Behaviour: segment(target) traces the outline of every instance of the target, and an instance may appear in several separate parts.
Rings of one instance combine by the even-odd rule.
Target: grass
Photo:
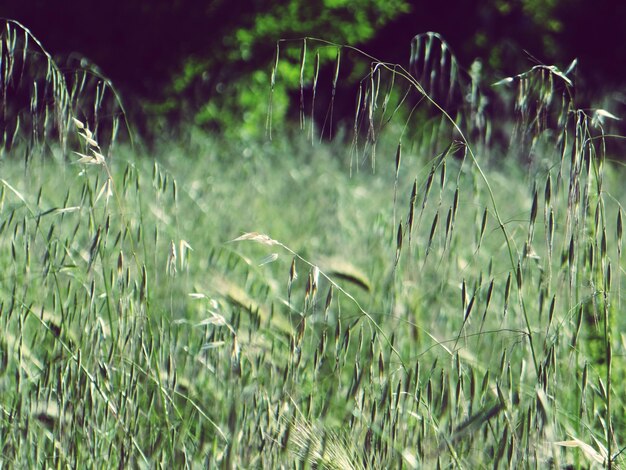
[[[523,91],[511,112],[520,145],[500,160],[474,113],[428,96],[403,101],[407,86],[419,95],[421,86],[398,68],[375,62],[362,85],[352,146],[340,141],[311,145],[309,132],[288,140],[275,128],[273,141],[226,143],[192,132],[187,142],[163,144],[156,156],[108,140],[101,145],[95,116],[80,114],[81,89],[60,106],[64,134],[53,126],[3,140],[0,186],[0,360],[0,459],[6,466],[106,467],[331,468],[547,468],[624,467],[625,395],[620,385],[625,377],[622,303],[623,168],[604,153],[599,115],[575,110],[566,73],[542,66],[505,82]],[[417,39],[415,51],[434,46],[441,50],[438,35]],[[302,65],[303,107],[310,92]],[[454,82],[459,78],[445,69],[435,72]],[[315,53],[310,38],[301,58]],[[305,131],[310,110],[302,110]]]

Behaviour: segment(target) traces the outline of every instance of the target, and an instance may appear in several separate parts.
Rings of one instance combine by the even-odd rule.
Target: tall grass
[[[64,101],[68,78],[57,78],[53,60],[44,54],[50,69],[47,125],[31,128],[24,139],[5,138],[0,183],[0,293],[0,435],[2,462],[10,466],[99,466],[260,468],[603,467],[623,467],[624,373],[621,307],[623,214],[622,170],[604,152],[606,112],[577,110],[569,73],[543,65],[500,83],[513,91],[511,158],[497,160],[485,109],[477,71],[466,75],[441,37],[432,33],[415,38],[410,71],[366,57],[370,72],[358,87],[352,145],[317,143],[317,135],[327,130],[311,121],[320,105],[317,46],[337,48],[331,97],[342,75],[341,58],[347,49],[309,39],[299,44],[302,136],[316,143],[286,142],[275,128],[272,142],[226,146],[196,135],[188,145],[165,146],[154,159],[140,158],[115,140],[98,116],[83,114],[73,104],[95,99],[87,87]],[[32,35],[16,23],[7,23],[3,39],[3,65],[31,50]],[[6,118],[17,127],[29,114],[17,112],[12,91],[29,82],[2,68]],[[28,38],[28,48],[8,48],[13,38]]]

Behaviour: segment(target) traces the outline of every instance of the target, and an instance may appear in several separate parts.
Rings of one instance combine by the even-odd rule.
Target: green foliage
[[[196,124],[231,133],[241,129],[244,136],[261,137],[265,131],[267,100],[273,51],[269,46],[284,38],[303,37],[314,31],[323,31],[326,39],[343,44],[358,44],[371,39],[379,28],[408,9],[408,4],[403,0],[388,2],[355,1],[351,2],[334,1],[303,2],[299,0],[292,0],[284,4],[274,4],[266,10],[254,16],[252,24],[237,28],[223,38],[224,51],[218,54],[186,59],[182,72],[173,79],[172,95],[183,99],[182,107],[194,93],[194,88],[202,88],[199,109],[191,108]],[[284,79],[274,90],[275,107],[273,112],[278,120],[284,119],[289,94],[297,90],[292,77],[299,72],[299,51],[288,50],[277,73]],[[320,67],[335,59],[335,53],[323,51],[320,55]],[[207,81],[215,86],[215,90],[206,90]],[[246,123],[243,130],[239,124],[242,120]],[[223,73],[213,74],[221,69]]]

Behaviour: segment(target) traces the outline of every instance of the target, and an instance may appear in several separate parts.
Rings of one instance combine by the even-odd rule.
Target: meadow
[[[393,65],[372,61],[356,102],[354,133],[318,143],[307,112],[316,85],[305,92],[305,72],[316,54],[310,40],[301,44],[302,131],[292,133],[274,122],[271,139],[226,140],[194,130],[151,151],[117,137],[126,125],[111,83],[93,74],[62,75],[40,44],[19,42],[29,35],[18,27],[3,41],[3,119],[9,123],[11,90],[26,91],[31,105],[4,132],[0,171],[0,462],[5,467],[112,468],[622,468],[626,419],[625,319],[622,314],[624,165],[607,151],[609,111],[576,109],[568,73],[543,65],[502,81],[512,90],[505,149],[492,142],[476,94],[464,120],[451,114],[437,97],[439,82],[448,90],[463,78],[451,67],[442,68],[424,59],[435,46],[448,65],[455,62],[438,36],[416,40],[410,74]],[[28,73],[44,74],[36,86],[18,86]],[[45,69],[28,61],[27,48],[36,49]],[[413,103],[405,99],[405,89],[419,96]]]

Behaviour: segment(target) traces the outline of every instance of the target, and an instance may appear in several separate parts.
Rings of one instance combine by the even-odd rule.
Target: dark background
[[[468,67],[476,57],[482,59],[487,75],[494,80],[524,71],[540,62],[565,68],[575,58],[579,58],[576,78],[582,102],[591,103],[611,94],[619,100],[626,81],[626,2],[607,0],[521,0],[508,2],[500,0],[356,1],[351,2],[312,0],[265,1],[227,0],[202,1],[182,0],[121,1],[67,0],[58,3],[47,0],[9,0],[0,4],[0,17],[17,20],[30,30],[61,63],[73,57],[84,57],[96,65],[117,87],[131,111],[139,109],[149,116],[168,116],[173,121],[191,117],[209,100],[219,106],[233,106],[232,96],[242,91],[233,84],[244,83],[258,70],[270,70],[277,39],[313,36],[356,46],[382,60],[407,65],[411,40],[418,32],[437,31],[448,41],[463,66]],[[232,88],[229,96],[223,92],[225,86]]]

